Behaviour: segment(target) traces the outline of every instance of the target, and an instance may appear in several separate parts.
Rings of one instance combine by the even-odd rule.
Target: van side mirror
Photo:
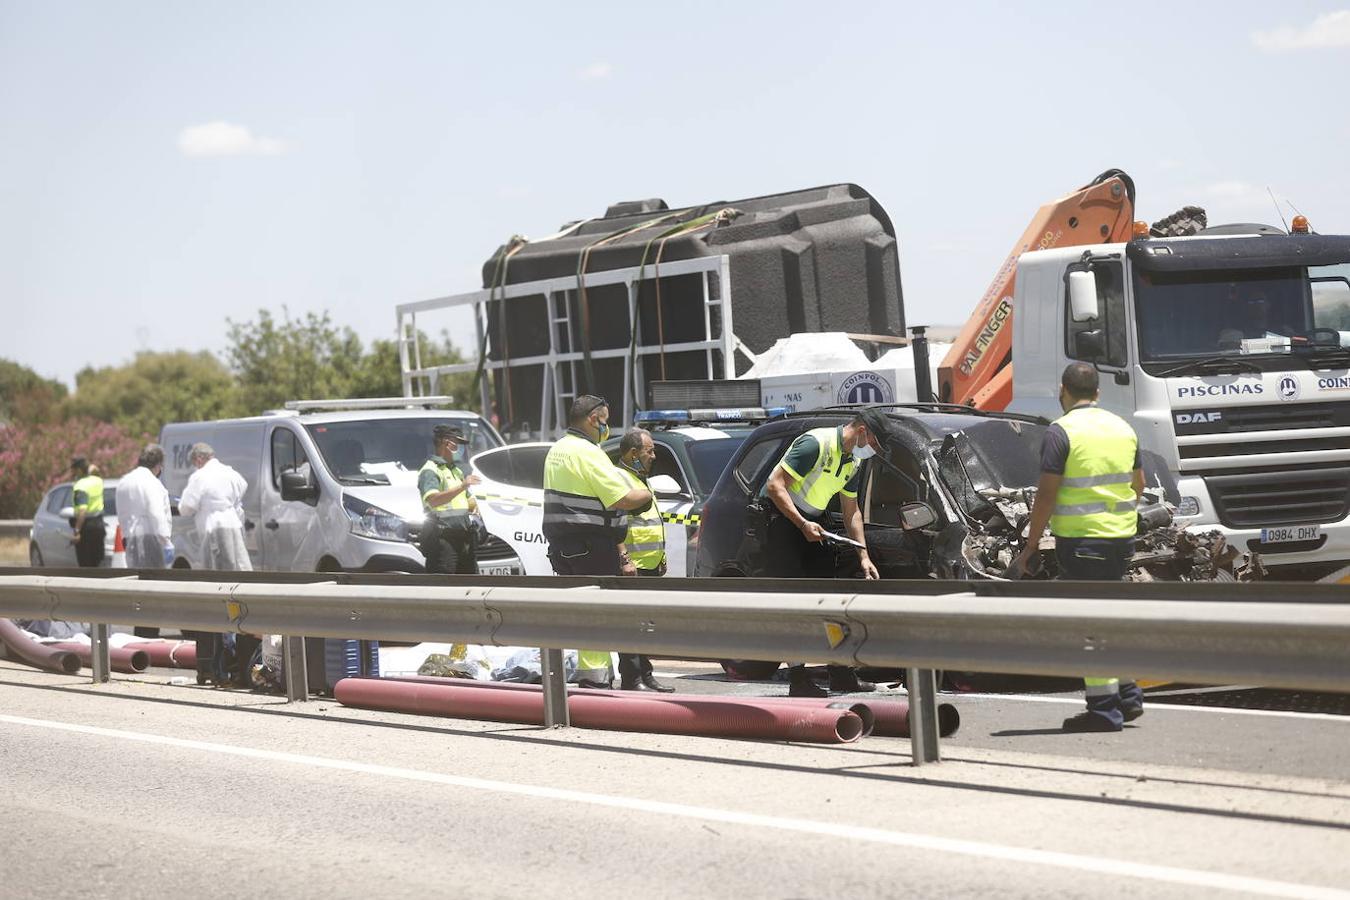
[[[280,491],[283,501],[296,501],[309,502],[318,498],[318,486],[312,483],[306,473],[294,470],[289,470],[281,473],[280,480]]]
[[[922,502],[912,502],[902,505],[900,511],[900,524],[905,531],[921,529],[934,524],[937,520],[936,514],[932,507]]]
[[[1089,270],[1071,271],[1068,276],[1071,316],[1073,322],[1084,322],[1099,318],[1099,308],[1095,275]]]
[[[75,518],[75,513],[72,506],[63,506],[57,514],[62,518],[72,520]]]
[[[683,492],[678,483],[672,476],[665,474],[657,474],[648,479],[648,484],[655,496],[662,497],[680,496]]]

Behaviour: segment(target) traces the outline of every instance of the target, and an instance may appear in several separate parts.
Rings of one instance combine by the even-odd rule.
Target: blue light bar
[[[635,424],[689,424],[695,422],[756,422],[783,415],[789,411],[787,407],[775,407],[767,409],[759,407],[738,407],[736,408],[721,408],[682,410],[658,410],[642,411],[635,414],[634,419]]]

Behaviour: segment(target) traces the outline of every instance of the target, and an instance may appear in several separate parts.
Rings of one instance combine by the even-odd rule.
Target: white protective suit
[[[179,504],[180,514],[194,516],[197,529],[203,543],[203,562],[207,568],[238,571],[251,571],[252,567],[244,540],[244,517],[242,503],[248,484],[238,472],[213,457],[190,476]]]
[[[126,547],[127,565],[131,568],[163,568],[171,534],[170,502],[167,490],[151,470],[143,466],[138,466],[119,480],[116,490],[117,514]]]

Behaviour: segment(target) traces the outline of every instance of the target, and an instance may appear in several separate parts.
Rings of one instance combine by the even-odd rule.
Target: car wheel
[[[31,567],[43,567],[44,563],[42,555],[38,546],[35,542],[31,542],[29,550],[29,559]]]
[[[747,681],[769,680],[780,667],[781,662],[774,662],[750,660],[721,660],[720,662],[726,674],[734,680]]]

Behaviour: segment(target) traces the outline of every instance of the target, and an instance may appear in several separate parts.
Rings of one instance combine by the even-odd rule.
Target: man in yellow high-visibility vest
[[[548,557],[555,574],[618,576],[621,568],[619,548],[626,536],[628,512],[650,505],[653,494],[644,487],[634,487],[625,480],[600,445],[609,435],[607,400],[592,394],[577,397],[569,409],[567,432],[551,448],[545,460],[542,532],[549,545]],[[607,686],[612,677],[606,651],[578,650],[579,683],[583,686]],[[602,655],[603,667],[597,663]]]
[[[99,567],[105,558],[106,529],[104,519],[104,483],[94,467],[83,456],[72,459],[71,470],[76,479],[72,487],[72,506],[75,518],[71,540],[75,545],[77,561],[80,567]]]
[[[643,577],[662,577],[667,571],[664,525],[654,497],[648,505],[629,512],[627,535],[619,548],[622,574]],[[655,446],[649,432],[639,427],[626,432],[620,442],[620,456],[617,462],[618,470],[631,487],[651,491],[647,481],[655,460]],[[645,655],[621,653],[619,657],[619,670],[622,689],[673,692],[674,688],[661,684],[654,676],[651,661]]]
[[[1062,579],[1120,581],[1125,577],[1133,552],[1137,526],[1136,505],[1145,485],[1136,435],[1128,422],[1097,406],[1099,383],[1097,370],[1085,362],[1071,363],[1062,374],[1059,402],[1065,414],[1048,428],[1043,440],[1041,471],[1030,519],[1027,545],[1008,570],[1012,578],[1024,573],[1037,551],[1041,535],[1048,524],[1055,539],[1055,553]],[[1143,714],[1143,693],[1133,681],[1110,677],[1085,678],[1087,711],[1064,720],[1063,729],[1072,732],[1114,732]]]
[[[890,433],[889,421],[881,410],[865,409],[844,426],[815,428],[796,437],[765,483],[764,494],[773,504],[765,536],[766,571],[777,577],[835,577],[835,552],[822,544],[826,534],[822,522],[833,499],[838,494],[845,533],[857,544],[858,564],[863,578],[875,579],[879,576],[866,548],[862,517],[857,498],[861,462],[885,449]],[[836,664],[827,668],[831,692],[865,692],[875,690],[875,685],[860,681],[852,668]],[[790,696],[823,697],[829,693],[812,682],[804,665],[790,666]]]
[[[468,489],[482,480],[476,474],[465,475],[454,460],[458,448],[468,440],[455,426],[440,424],[433,428],[434,453],[419,470],[418,487],[422,500],[425,517],[419,540],[425,558],[427,573],[458,574],[477,574],[475,547],[475,529],[471,516],[476,504]]]

